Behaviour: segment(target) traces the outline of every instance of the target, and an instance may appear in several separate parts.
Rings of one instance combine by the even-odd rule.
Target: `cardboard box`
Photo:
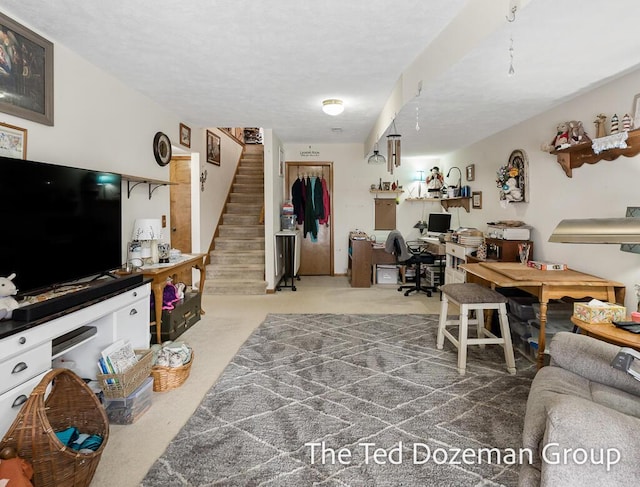
[[[583,321],[590,323],[610,323],[613,321],[624,321],[626,318],[626,307],[611,303],[601,303],[604,305],[596,305],[589,303],[584,303],[576,302],[574,305],[574,316]]]

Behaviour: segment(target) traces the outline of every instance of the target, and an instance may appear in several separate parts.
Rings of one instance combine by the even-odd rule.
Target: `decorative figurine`
[[[615,134],[619,132],[619,120],[617,114],[616,115],[615,113],[611,119],[611,125],[610,134]]]
[[[622,122],[622,126],[624,131],[628,131],[632,129],[633,127],[633,122],[631,116],[627,113],[623,116]]]
[[[440,192],[444,185],[444,179],[442,175],[439,170],[438,166],[432,168],[429,176],[427,176],[426,181],[429,194],[430,193],[434,193],[436,194]]]
[[[607,117],[603,114],[602,113],[598,115],[594,123],[596,126],[596,138],[599,138],[607,136],[606,131],[605,122]]]
[[[570,145],[574,145],[587,142],[590,142],[590,139],[584,130],[583,125],[581,121],[569,121],[569,141]]]

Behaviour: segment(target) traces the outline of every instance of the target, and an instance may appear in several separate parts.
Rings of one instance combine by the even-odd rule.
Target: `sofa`
[[[550,486],[554,487],[592,485],[607,486],[626,486],[637,485],[640,474],[640,382],[625,372],[612,367],[611,362],[621,348],[587,336],[568,332],[560,332],[553,337],[549,345],[550,365],[539,370],[532,383],[527,402],[523,433],[523,451],[530,454],[530,459],[524,454],[519,477],[519,487]]]

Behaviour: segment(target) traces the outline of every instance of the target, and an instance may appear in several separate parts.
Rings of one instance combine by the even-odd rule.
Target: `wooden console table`
[[[550,299],[556,299],[564,297],[579,298],[589,297],[615,303],[624,303],[626,288],[623,284],[569,269],[564,271],[543,271],[518,263],[500,262],[486,263],[464,264],[460,266],[466,271],[467,282],[474,282],[486,285],[492,288],[505,287],[513,287],[521,289],[537,297],[540,303],[540,329],[537,361],[538,369],[543,366],[543,355],[545,348],[545,334],[547,306]]]
[[[144,266],[140,269],[144,277],[152,279],[151,287],[154,294],[155,320],[157,339],[157,343],[161,343],[161,323],[163,300],[163,291],[168,278],[174,278],[174,276],[182,271],[188,270],[194,267],[200,271],[199,291],[202,295],[206,274],[205,261],[207,254],[184,254],[180,261],[166,264],[156,264]],[[206,312],[201,309],[200,312],[203,316]]]

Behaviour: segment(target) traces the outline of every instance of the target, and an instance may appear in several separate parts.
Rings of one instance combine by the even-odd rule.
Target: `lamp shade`
[[[160,239],[161,233],[161,219],[136,219],[134,225],[132,236],[132,240],[156,240]]]
[[[327,99],[322,102],[322,108],[325,113],[329,115],[335,116],[341,114],[344,110],[343,100],[337,99]]]
[[[549,239],[549,242],[572,243],[607,244],[640,243],[640,218],[633,218],[628,217],[624,218],[582,219],[575,219],[563,220],[557,225]]]

